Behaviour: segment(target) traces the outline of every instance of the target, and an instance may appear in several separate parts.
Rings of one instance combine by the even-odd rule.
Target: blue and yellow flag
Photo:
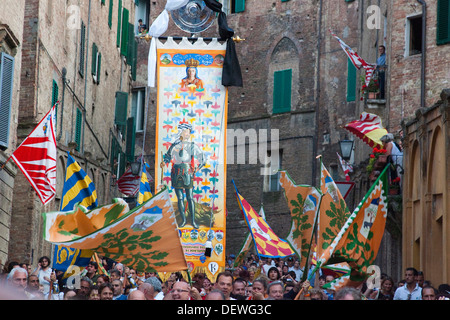
[[[137,201],[138,205],[142,204],[143,203],[152,197],[152,195],[149,181],[147,171],[148,173],[148,169],[150,169],[149,165],[145,162],[144,161],[143,171],[142,169],[141,179],[140,183],[138,196]]]
[[[66,175],[62,194],[61,211],[72,211],[76,203],[78,203],[88,209],[92,209],[98,207],[96,189],[94,184],[86,173],[72,157],[69,153],[66,169]],[[58,270],[65,271],[64,278],[66,278],[76,271],[72,266],[84,267],[88,265],[94,252],[91,250],[85,250],[75,249],[63,246],[57,245],[54,250],[53,267]]]

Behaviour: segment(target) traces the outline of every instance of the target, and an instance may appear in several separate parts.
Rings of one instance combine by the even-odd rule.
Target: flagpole
[[[0,171],[2,171],[11,158],[11,155],[6,161],[0,168]]]

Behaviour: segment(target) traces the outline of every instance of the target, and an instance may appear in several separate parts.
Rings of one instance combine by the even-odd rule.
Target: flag
[[[343,41],[332,32],[330,31],[333,37],[338,41],[340,45],[347,55],[350,60],[354,66],[358,69],[367,65],[366,61],[359,56],[356,52]]]
[[[236,256],[235,261],[233,266],[236,267],[240,266],[245,263],[244,262],[245,257],[251,249],[252,247],[253,242],[252,241],[252,237],[250,233],[248,233],[241,248]],[[263,209],[263,207],[260,208],[259,216],[263,219],[265,220],[265,213]]]
[[[117,181],[118,188],[120,192],[127,196],[134,196],[139,190],[140,183],[140,179],[139,175],[133,175],[131,171],[131,167],[124,172],[124,173]]]
[[[252,236],[256,250],[259,256],[276,258],[289,256],[295,253],[288,242],[278,237],[263,218],[259,216],[255,210],[251,206],[242,196],[238,191],[233,181],[239,206]]]
[[[44,226],[44,239],[55,244],[60,244],[78,249],[89,249],[140,272],[174,272],[187,269],[187,264],[178,233],[174,210],[170,198],[168,188],[164,189],[142,204],[131,210],[123,199],[115,199],[113,204],[108,205],[89,210],[82,206],[78,205],[70,212],[53,212],[45,213]]]
[[[368,63],[362,58],[350,47],[338,37],[333,33],[330,31],[331,32],[333,37],[338,41],[342,48],[345,52],[352,63],[358,70],[362,67],[365,69],[365,85],[368,86],[375,70],[376,65],[374,64]]]
[[[346,262],[350,266],[351,270],[348,279],[344,281],[339,278],[326,285],[335,290],[344,285],[358,286],[366,279],[368,267],[373,263],[378,253],[379,247],[384,233],[387,215],[387,171],[388,165],[383,171],[360,203],[347,220],[345,224],[331,245],[327,248],[318,261],[318,265],[332,264]]]
[[[290,211],[292,220],[290,232],[286,239],[290,244],[299,258],[300,262],[300,268],[302,269],[306,266],[310,256],[314,231],[317,221],[317,216],[321,201],[322,195],[317,188],[307,185],[296,185],[286,171],[279,171],[280,176],[279,181],[284,190],[284,192]]]
[[[57,102],[38,124],[34,129],[14,152],[11,157],[15,162],[32,186],[38,195],[42,203],[45,205],[54,198],[56,191],[56,159],[57,155],[56,148],[55,130],[56,116],[55,109]]]
[[[346,181],[350,181],[350,178],[349,173],[352,172],[353,172],[353,167],[346,161],[341,157],[339,153],[337,153],[338,158],[345,175]]]
[[[149,165],[145,162],[144,163],[143,169],[142,171],[141,178],[139,186],[139,193],[137,198],[137,202],[139,205],[146,201],[152,197],[151,189],[149,181],[149,177],[150,177],[150,181],[152,180],[150,175],[147,173],[147,169],[150,169]]]
[[[318,222],[317,253],[318,258],[320,258],[325,250],[329,247],[340,231],[351,214],[343,197],[339,189],[321,160],[321,168],[320,189],[323,195],[323,197],[320,205]]]
[[[382,143],[380,138],[389,132],[383,127],[381,118],[378,115],[365,112],[362,112],[360,116],[359,120],[355,120],[351,122],[344,126],[344,128],[362,140],[372,148],[378,147],[382,148]]]
[[[68,152],[68,158],[66,168],[65,180],[62,193],[62,198],[60,210],[65,212],[73,210],[75,205],[78,203],[88,209],[95,209],[98,205],[95,185],[86,173]],[[92,250],[83,250],[70,248],[60,245],[56,245],[54,249],[53,267],[58,270],[65,272],[62,278],[66,278],[75,273],[76,273],[74,266],[81,267],[86,267],[89,263],[94,253]]]
[[[92,209],[98,206],[96,189],[94,184],[86,173],[68,152],[68,158],[66,168],[66,174],[62,194],[61,211],[68,211],[73,210],[75,204],[78,202],[88,209]]]

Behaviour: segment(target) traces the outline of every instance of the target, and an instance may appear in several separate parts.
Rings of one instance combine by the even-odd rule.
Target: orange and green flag
[[[319,211],[317,239],[316,238],[317,248],[317,257],[321,257],[324,252],[331,244],[345,224],[351,214],[344,199],[335,183],[325,166],[321,160],[321,171],[320,188],[323,195]]]
[[[280,184],[283,188],[291,214],[292,219],[290,232],[286,240],[290,243],[300,260],[300,268],[305,268],[306,267],[310,256],[315,227],[317,222],[317,218],[322,196],[321,192],[317,188],[307,185],[296,185],[289,175],[286,171],[281,170],[279,173],[280,178],[279,179]]]
[[[387,205],[387,166],[369,190],[363,199],[347,220],[344,226],[328,248],[324,251],[322,255],[318,260],[318,266],[345,262],[350,266],[351,270],[345,285],[357,286],[367,279],[367,268],[372,265],[377,255],[384,232],[388,210]],[[326,285],[336,290],[344,283],[343,279],[338,278]]]
[[[90,249],[134,269],[139,272],[174,272],[188,269],[178,233],[174,210],[171,203],[167,188],[164,189],[141,205],[130,210],[123,199],[116,199],[115,203],[89,210],[82,206],[76,205],[74,210],[66,212],[52,212],[44,214],[44,239],[55,244],[60,244],[78,249]]]
[[[257,254],[264,257],[280,258],[296,254],[288,242],[278,237],[267,223],[252,207],[242,196],[237,189],[233,181],[239,206],[252,236]]]

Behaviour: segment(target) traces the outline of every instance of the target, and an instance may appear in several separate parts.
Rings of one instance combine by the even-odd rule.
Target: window
[[[122,0],[118,0],[118,18],[117,33],[116,46],[120,48],[121,44],[121,31],[122,13]]]
[[[93,78],[94,83],[98,84],[100,83],[101,65],[101,54],[98,49],[97,45],[93,42],[92,49],[92,62],[91,71]]]
[[[122,135],[124,138],[126,131],[125,133],[127,122],[127,113],[128,93],[126,92],[122,92],[118,91],[117,93],[116,91],[115,112],[115,122],[114,122],[118,129],[118,130]]]
[[[244,11],[245,9],[245,0],[231,0],[231,13],[239,13]]]
[[[59,88],[57,82],[54,80],[53,79],[52,86],[52,96],[51,107],[52,107],[58,102]],[[58,106],[56,106],[55,109],[55,129],[57,125]]]
[[[347,102],[355,101],[356,97],[356,79],[357,75],[356,72],[356,68],[353,64],[350,59],[348,59],[347,68]]]
[[[145,90],[141,90],[133,92],[132,101],[132,110],[131,112],[132,116],[136,119],[135,123],[136,127],[136,132],[143,132],[145,123]]]
[[[121,38],[120,51],[121,55],[126,56],[128,56],[128,51],[129,31],[129,13],[128,9],[124,8],[123,7],[122,15],[122,19]]]
[[[75,133],[75,141],[77,145],[75,149],[76,151],[80,151],[82,135],[82,130],[83,118],[81,110],[80,111],[77,107],[76,114]]]
[[[282,151],[280,148],[278,151],[278,159],[273,158],[272,156],[272,152],[270,149],[267,153],[267,158],[265,162],[267,164],[265,168],[269,168],[270,172],[274,174],[271,175],[264,175],[264,184],[263,188],[265,192],[271,192],[280,191],[279,176],[279,172],[278,172],[282,167]]]
[[[10,122],[12,103],[12,97],[14,77],[14,58],[5,53],[1,52],[0,55],[0,148],[4,150],[9,147],[9,132]]]
[[[273,114],[288,112],[291,110],[291,102],[292,80],[292,69],[283,70],[274,72],[274,79],[273,102]]]
[[[134,161],[135,149],[135,117],[131,117],[127,119],[127,126],[126,147],[126,157],[129,162],[133,162]]]
[[[422,15],[411,17],[407,17],[406,32],[406,43],[405,50],[406,48],[405,56],[410,56],[418,54],[421,54],[422,48]]]
[[[139,30],[139,20],[142,20],[142,23],[145,30],[148,30],[150,26],[149,25],[148,16],[149,18],[150,10],[150,5],[148,0],[145,1],[141,0],[136,4],[135,11],[135,15],[134,27],[135,25],[134,32],[136,36],[140,33]]]
[[[113,6],[113,0],[109,0],[109,4],[108,19],[108,26],[110,30],[112,27],[112,22]]]
[[[84,76],[85,58],[85,41],[86,27],[83,21],[81,21],[80,38],[80,49],[79,68],[79,72],[82,77]]]
[[[438,0],[437,5],[437,33],[436,31],[437,39],[437,45],[441,45],[443,44],[450,43],[450,0]]]

